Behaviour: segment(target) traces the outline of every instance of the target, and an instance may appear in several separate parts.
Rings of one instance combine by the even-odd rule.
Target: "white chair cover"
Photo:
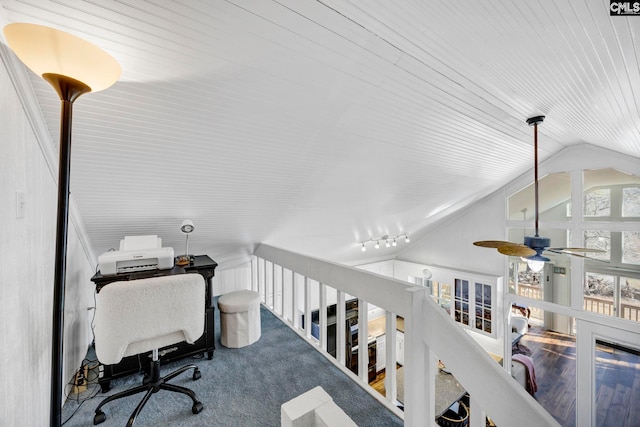
[[[96,355],[102,364],[116,364],[124,357],[141,353],[184,341],[192,343],[202,336],[204,330],[205,292],[204,278],[198,274],[180,274],[128,281],[114,282],[104,286],[96,296],[95,341]]]

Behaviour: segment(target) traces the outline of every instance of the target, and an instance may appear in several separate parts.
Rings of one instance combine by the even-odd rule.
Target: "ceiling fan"
[[[473,244],[480,247],[495,248],[502,254],[509,256],[517,256],[527,261],[529,268],[535,272],[539,272],[550,259],[543,255],[544,251],[553,253],[570,255],[585,258],[589,258],[576,252],[586,253],[587,252],[605,252],[601,250],[589,248],[552,248],[550,239],[539,235],[538,188],[538,155],[537,128],[539,124],[543,122],[545,116],[536,116],[527,119],[527,123],[534,128],[534,191],[535,197],[534,201],[535,215],[535,236],[525,236],[523,244],[514,243],[506,241],[492,240],[474,242]]]

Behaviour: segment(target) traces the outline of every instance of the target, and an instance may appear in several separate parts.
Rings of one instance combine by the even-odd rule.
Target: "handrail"
[[[474,403],[492,418],[498,426],[517,426],[522,427],[559,426],[558,422],[527,393],[524,388],[518,385],[505,370],[496,363],[483,348],[452,320],[449,315],[428,297],[424,302],[423,314],[425,323],[430,326],[426,332],[424,343],[446,363],[447,369],[453,372],[456,378],[465,388],[470,395],[472,404],[471,411],[473,418]]]
[[[426,294],[425,289],[402,281],[351,267],[298,254],[260,243],[253,255],[303,276],[319,282],[337,289],[340,295],[346,293],[385,309],[387,313],[387,332],[391,329],[390,315],[400,314],[405,320],[405,425],[413,427],[424,426],[426,420],[434,420],[434,386],[437,367],[434,361],[436,356],[447,361],[447,367],[455,374],[456,378],[471,394],[471,426],[483,425],[485,419],[477,414],[487,412],[498,425],[516,425],[524,427],[559,426],[553,417],[546,411],[520,386],[461,328]],[[386,339],[387,353],[395,354],[388,349],[395,344]],[[360,384],[365,388],[369,387],[364,380]],[[275,287],[274,280],[272,275],[271,286]],[[426,425],[435,425],[433,421]],[[478,412],[474,418],[474,410]]]
[[[380,275],[344,265],[291,252],[264,244],[260,244],[255,250],[254,255],[267,260],[304,276],[332,286],[358,298],[363,298],[375,305],[386,309],[404,317],[410,314],[408,311],[411,304],[411,296],[403,292],[416,286],[403,281]],[[359,286],[361,282],[366,282],[366,287]]]

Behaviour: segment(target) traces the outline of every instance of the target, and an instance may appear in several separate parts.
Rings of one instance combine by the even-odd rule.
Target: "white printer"
[[[171,269],[174,265],[174,250],[170,247],[162,247],[162,243],[161,239],[155,235],[148,235],[146,236],[126,236],[120,242],[120,247],[118,251],[109,251],[102,254],[98,257],[99,270],[102,275],[113,275],[123,273],[159,269]]]

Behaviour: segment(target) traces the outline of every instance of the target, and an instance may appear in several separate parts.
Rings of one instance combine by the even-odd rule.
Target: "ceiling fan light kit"
[[[475,241],[474,245],[481,247],[494,248],[501,254],[509,256],[517,256],[527,263],[529,267],[532,271],[537,273],[543,269],[545,263],[551,260],[542,254],[545,251],[560,254],[566,254],[579,257],[588,258],[583,255],[577,254],[573,252],[604,252],[600,250],[588,248],[550,248],[551,244],[550,239],[539,235],[539,208],[538,199],[539,195],[538,186],[538,151],[537,128],[539,124],[543,122],[545,116],[540,115],[531,117],[526,120],[527,124],[534,127],[534,186],[535,228],[535,236],[524,236],[524,244],[518,244],[510,242],[497,240]]]

